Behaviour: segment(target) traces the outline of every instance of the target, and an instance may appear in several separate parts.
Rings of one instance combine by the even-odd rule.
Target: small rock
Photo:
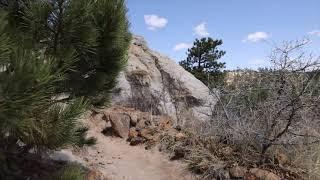
[[[183,128],[179,125],[175,126],[175,128],[177,131],[181,131],[182,129]]]
[[[136,128],[137,130],[141,130],[152,125],[151,120],[150,122],[150,118],[148,114],[140,114],[140,116],[137,121]]]
[[[137,125],[138,119],[138,114],[136,113],[131,113],[130,116],[130,126],[136,127],[135,126]]]
[[[134,138],[139,136],[137,135],[139,134],[136,130],[136,128],[132,127],[131,129],[130,127],[128,138],[129,141]]]
[[[289,159],[285,154],[281,153],[277,153],[275,156],[275,162],[280,165],[284,165],[289,163]]]
[[[238,166],[234,166],[236,167],[232,167],[229,171],[231,177],[236,178],[243,178],[247,172],[247,169],[244,167]]]
[[[186,139],[187,137],[185,134],[180,132],[181,133],[177,133],[175,136],[175,140],[177,141],[180,141]]]
[[[233,151],[233,149],[232,148],[227,146],[227,147],[222,148],[221,151],[223,155],[228,156],[232,155]]]
[[[185,157],[186,153],[185,149],[178,147],[174,149],[174,153],[173,156],[169,159],[172,160],[177,160]]]
[[[244,180],[257,180],[257,179],[253,174],[247,173],[246,175],[245,173]]]
[[[113,162],[112,161],[108,161],[107,164],[113,164]]]
[[[145,139],[141,137],[136,137],[132,139],[131,138],[130,145],[133,146],[144,143],[145,141]]]
[[[215,178],[221,180],[219,179],[224,180],[230,179],[230,177],[229,172],[222,168],[215,170],[214,176]]]
[[[257,168],[254,168],[250,170],[250,174],[251,173],[256,177],[259,179],[264,180],[280,180],[282,179],[275,174],[271,172]]]
[[[160,141],[159,136],[154,136],[152,140],[148,140],[146,143],[145,149],[148,150],[149,150],[155,147],[159,142]]]
[[[171,128],[172,126],[172,120],[168,117],[161,117],[159,121],[159,128],[162,130],[166,130]]]
[[[154,134],[152,129],[148,128],[144,128],[146,129],[142,129],[139,133],[140,136],[148,140],[154,139],[153,138],[153,134]]]
[[[89,173],[88,171],[85,179],[88,180],[102,180],[104,179],[104,175],[99,171],[95,170],[89,170]]]

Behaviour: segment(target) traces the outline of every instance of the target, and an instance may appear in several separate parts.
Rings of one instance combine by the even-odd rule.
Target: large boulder
[[[151,112],[157,115],[167,115],[171,117],[175,120],[175,124],[182,124],[193,121],[194,119],[203,120],[209,119],[212,107],[216,104],[216,100],[215,96],[211,94],[208,88],[201,82],[171,59],[149,49],[146,43],[142,37],[134,36],[132,44],[129,51],[129,59],[126,69],[120,73],[118,80],[118,84],[113,97],[113,105],[117,105],[121,106],[130,107],[146,112]]]

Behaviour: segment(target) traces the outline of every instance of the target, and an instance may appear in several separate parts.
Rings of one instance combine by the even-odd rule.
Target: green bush
[[[66,166],[57,173],[50,179],[52,180],[84,180],[85,178],[85,172],[84,168],[79,165],[74,164],[72,165],[68,165]]]
[[[129,24],[126,15],[127,10],[124,0],[9,0],[0,0],[0,180],[8,177],[20,177],[23,173],[16,169],[14,163],[17,157],[21,158],[31,150],[41,153],[50,150],[55,150],[69,146],[80,146],[93,144],[96,140],[86,137],[87,129],[80,124],[79,119],[85,110],[91,105],[101,105],[108,101],[110,93],[115,85],[118,74],[126,62],[131,35],[128,29]]]

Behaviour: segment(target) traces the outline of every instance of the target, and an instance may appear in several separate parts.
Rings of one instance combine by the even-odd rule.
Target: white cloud
[[[255,33],[251,33],[247,35],[246,39],[243,40],[243,42],[258,42],[266,40],[269,38],[270,38],[270,34],[269,34],[265,32],[253,32]]]
[[[210,34],[207,30],[206,24],[207,23],[203,22],[201,23],[195,27],[194,27],[193,31],[194,29],[194,35],[201,36],[199,37],[204,37],[210,35]]]
[[[167,19],[154,14],[152,15],[144,15],[144,19],[146,24],[147,25],[149,30],[154,30],[163,28],[167,25],[168,21]]]
[[[192,47],[192,44],[188,43],[178,43],[180,44],[176,44],[173,49],[174,51],[178,51],[190,48]]]
[[[320,30],[314,30],[308,33],[308,34],[320,37]]]

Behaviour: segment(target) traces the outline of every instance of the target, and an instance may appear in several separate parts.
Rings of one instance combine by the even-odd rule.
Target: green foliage
[[[197,78],[207,85],[212,84],[209,82],[219,82],[223,81],[224,73],[220,71],[225,67],[225,63],[217,62],[221,57],[225,55],[225,51],[218,50],[218,46],[222,45],[222,40],[215,40],[209,37],[209,38],[196,39],[192,48],[188,49],[188,55],[187,59],[180,62],[179,64],[192,74]]]
[[[74,164],[72,165],[68,165],[64,167],[64,168],[54,175],[53,176],[53,177],[49,179],[54,180],[84,180],[85,178],[85,170],[81,166]]]
[[[67,103],[60,103],[59,100],[55,100],[57,84],[64,80],[64,73],[67,66],[63,66],[59,69],[54,69],[55,65],[55,58],[42,55],[38,52],[29,50],[22,50],[22,48],[10,46],[11,43],[0,41],[0,52],[7,52],[2,54],[0,61],[1,72],[0,73],[0,115],[1,139],[12,139],[14,143],[17,141],[21,141],[29,147],[38,146],[44,146],[50,148],[57,148],[68,144],[77,145],[81,142],[85,142],[78,132],[83,128],[76,126],[78,118],[85,109],[87,105],[86,101],[82,99],[74,100]]]
[[[44,54],[55,57],[57,68],[61,68],[64,64],[71,64],[73,68],[66,72],[66,78],[60,85],[59,92],[70,92],[72,97],[85,96],[90,97],[92,103],[96,105],[101,105],[108,101],[110,92],[115,85],[117,76],[119,72],[126,63],[127,53],[131,38],[129,30],[129,23],[126,16],[127,11],[124,0],[117,0],[113,1],[107,0],[40,0],[35,0],[31,1],[19,1],[18,5],[15,3],[11,3],[5,8],[8,13],[15,15],[15,18],[9,18],[10,37],[20,44],[26,49],[41,49]],[[66,56],[74,58],[66,58]]]
[[[17,173],[8,162],[14,163],[13,158],[20,157],[31,149],[38,152],[59,149],[68,146],[81,146],[95,144],[95,139],[86,137],[87,128],[81,126],[78,120],[90,104],[100,105],[107,101],[110,93],[116,82],[117,75],[126,62],[127,52],[130,42],[131,35],[128,30],[129,24],[126,15],[126,8],[124,0],[41,0],[14,0],[10,1],[0,0],[0,165],[0,174],[2,178],[8,176],[14,177]]]

